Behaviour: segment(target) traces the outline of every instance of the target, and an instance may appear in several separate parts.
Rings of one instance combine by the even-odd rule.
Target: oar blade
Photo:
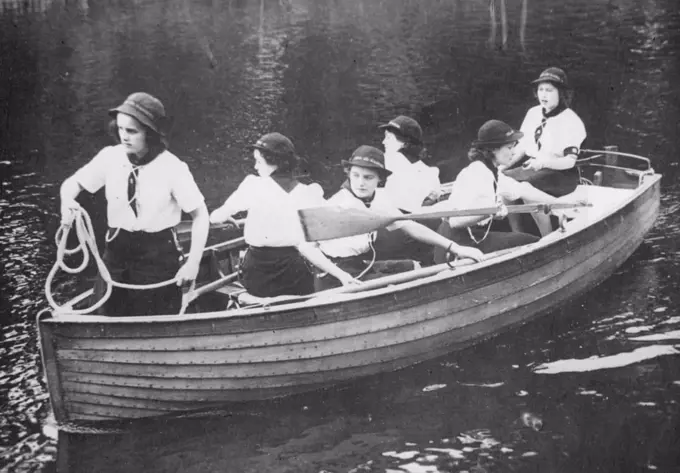
[[[333,206],[322,206],[298,210],[299,215],[306,241],[317,241],[333,239],[368,233],[388,225],[400,218],[382,215],[369,210],[358,209]]]

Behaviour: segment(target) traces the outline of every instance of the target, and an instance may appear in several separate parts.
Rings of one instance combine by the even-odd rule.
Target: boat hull
[[[118,318],[43,315],[39,320],[43,360],[56,420],[60,422],[132,419],[214,408],[225,403],[269,399],[327,387],[365,376],[395,370],[466,347],[543,314],[601,283],[630,257],[654,223],[658,213],[660,197],[659,175],[650,175],[640,187],[612,211],[593,218],[589,224],[518,254],[382,289],[320,301],[307,301],[251,311],[233,311],[186,316]]]

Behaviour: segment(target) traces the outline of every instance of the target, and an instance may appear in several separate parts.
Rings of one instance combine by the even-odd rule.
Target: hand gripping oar
[[[298,212],[307,241],[320,241],[368,233],[401,220],[423,220],[454,217],[495,215],[498,211],[498,207],[494,207],[428,212],[420,212],[402,215],[385,215],[366,209],[358,209],[335,206],[322,206],[298,210]],[[507,206],[508,213],[528,213],[543,212],[547,213],[554,209],[561,209],[591,206],[591,204],[583,203],[560,203],[547,204],[528,204]]]

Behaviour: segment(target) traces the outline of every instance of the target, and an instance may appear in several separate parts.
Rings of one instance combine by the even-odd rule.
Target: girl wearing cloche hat
[[[324,204],[323,191],[318,184],[305,185],[297,181],[293,175],[298,159],[293,143],[285,136],[277,132],[265,134],[248,147],[252,152],[255,169],[258,175],[248,175],[221,207],[211,213],[210,222],[217,223],[231,219],[234,214],[243,211],[248,211],[244,229],[244,241],[249,245],[239,269],[240,281],[250,294],[260,297],[270,297],[282,295],[305,295],[315,291],[315,278],[307,262],[327,273],[344,285],[358,283],[351,275],[334,265],[318,248],[317,244],[304,241],[304,236],[297,212],[301,208]]]
[[[586,137],[585,126],[577,114],[570,108],[573,92],[564,71],[556,67],[550,67],[541,72],[538,78],[531,82],[534,87],[534,94],[539,103],[528,111],[520,129],[524,134],[516,149],[513,161],[505,173],[519,181],[526,181],[549,194],[558,197],[574,192],[579,181],[579,176],[575,164],[581,146]]]
[[[400,211],[393,201],[391,195],[378,185],[392,174],[385,166],[384,153],[375,147],[363,145],[356,149],[348,160],[342,160],[348,178],[339,191],[328,200],[328,204],[346,208],[370,209],[383,214],[399,215]],[[412,260],[377,260],[374,246],[376,231],[366,234],[358,235],[319,242],[320,248],[334,263],[357,278],[372,279],[388,274],[403,272],[416,268],[416,262]],[[388,231],[400,230],[416,241],[440,248],[442,252],[446,252],[480,261],[484,256],[477,249],[459,245],[421,224],[413,221],[399,221],[388,226]],[[322,277],[318,289],[326,289],[334,286],[334,282]]]
[[[401,209],[411,212],[418,210],[426,200],[435,201],[439,198],[440,192],[439,169],[425,164],[421,158],[424,153],[422,128],[416,120],[407,116],[401,115],[378,127],[384,131],[383,142],[386,168],[392,172],[385,184],[385,188],[395,204]]]
[[[471,163],[458,174],[452,186],[452,190],[447,201],[439,203],[432,207],[433,211],[497,206],[499,210],[493,218],[503,219],[508,214],[503,202],[523,199],[529,202],[540,202],[549,203],[556,202],[555,198],[537,189],[528,183],[520,183],[500,172],[499,168],[508,164],[512,160],[514,146],[523,137],[523,133],[498,120],[490,120],[483,124],[468,153],[468,157]],[[538,237],[526,233],[514,232],[497,232],[492,229],[493,219],[486,216],[473,216],[469,217],[452,217],[444,221],[439,229],[439,233],[455,241],[459,244],[473,246],[486,253],[527,244],[537,241]],[[445,258],[435,251],[435,262],[440,263]],[[543,227],[542,231],[550,232]]]
[[[103,307],[105,315],[116,316],[170,314],[179,312],[181,304],[181,286],[196,278],[209,227],[208,214],[204,199],[187,165],[168,150],[165,134],[165,109],[160,100],[144,92],[130,94],[118,107],[108,111],[112,119],[110,126],[116,144],[102,149],[93,159],[64,181],[60,191],[62,224],[70,224],[76,211],[80,209],[76,199],[83,190],[93,193],[104,187],[107,201],[108,230],[106,236],[106,247],[103,258],[114,281],[136,285],[145,285],[176,279],[176,283],[156,289],[134,290],[115,287]],[[193,218],[191,250],[184,264],[180,264],[181,253],[174,237],[173,228],[180,222],[182,211],[187,213]],[[95,286],[95,296],[103,297],[106,288],[101,279]]]

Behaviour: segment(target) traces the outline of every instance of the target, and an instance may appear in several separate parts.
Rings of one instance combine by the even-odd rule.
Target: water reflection
[[[40,363],[35,334],[34,317],[44,304],[39,297],[51,253],[48,248],[46,229],[49,217],[43,209],[43,204],[50,204],[44,198],[49,185],[37,183],[35,174],[5,161],[0,164],[2,171],[2,194],[0,198],[0,213],[2,220],[0,235],[0,260],[2,267],[0,274],[0,312],[3,316],[0,332],[0,392],[3,408],[0,418],[0,444],[4,447],[0,467],[5,466],[11,471],[19,471],[30,466],[37,468],[52,459],[56,451],[55,441],[42,435],[42,423],[48,411],[47,395],[39,375]]]
[[[431,161],[441,164],[445,180],[465,165],[465,150],[481,122],[495,116],[518,126],[533,98],[528,83],[549,64],[565,67],[576,88],[575,109],[588,125],[590,149],[609,143],[652,158],[654,168],[665,174],[663,213],[642,249],[605,284],[567,307],[524,328],[445,359],[334,390],[200,419],[147,422],[108,436],[61,436],[59,469],[65,471],[356,471],[457,471],[461,470],[616,471],[626,467],[671,469],[680,459],[673,457],[680,385],[676,335],[680,327],[677,290],[680,189],[670,186],[678,178],[678,88],[671,62],[677,61],[679,17],[674,0],[543,2],[495,2],[496,31],[486,0],[369,1],[253,0],[210,1],[58,2],[3,2],[0,12],[0,105],[0,164],[2,179],[0,238],[2,333],[0,344],[0,397],[5,408],[0,416],[0,469],[37,472],[55,458],[55,442],[41,426],[49,410],[40,374],[33,319],[43,305],[42,282],[55,254],[51,239],[57,226],[57,184],[108,143],[105,111],[133,90],[149,90],[164,99],[173,118],[172,147],[191,167],[212,209],[252,170],[244,146],[265,132],[278,130],[291,136],[306,160],[304,170],[331,191],[342,179],[338,163],[359,144],[380,144],[377,124],[399,113],[413,114],[423,122]],[[635,363],[551,374],[564,360],[588,360],[588,368],[633,353]],[[101,195],[83,200],[92,215],[101,215]],[[578,24],[579,40],[567,40]]]

